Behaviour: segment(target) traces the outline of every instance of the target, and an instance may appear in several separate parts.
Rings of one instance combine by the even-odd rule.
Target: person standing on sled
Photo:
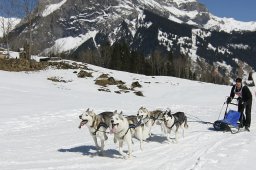
[[[245,126],[245,130],[250,131],[249,128],[250,128],[251,120],[251,113],[252,99],[252,95],[248,87],[244,85],[243,87],[242,83],[242,79],[240,78],[236,78],[236,84],[232,86],[231,92],[230,93],[230,97],[228,97],[226,102],[227,104],[231,103],[231,102],[235,95],[237,96],[238,106],[238,112],[242,113],[241,114],[240,119],[240,123],[241,127]],[[244,113],[244,108],[245,110],[245,116]]]

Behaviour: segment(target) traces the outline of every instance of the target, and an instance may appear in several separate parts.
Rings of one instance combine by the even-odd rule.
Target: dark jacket
[[[242,89],[241,93],[242,101],[245,102],[251,102],[252,100],[252,95],[249,88],[247,86],[243,86],[241,87]],[[236,89],[236,87],[234,84],[231,90],[230,97],[234,98]]]

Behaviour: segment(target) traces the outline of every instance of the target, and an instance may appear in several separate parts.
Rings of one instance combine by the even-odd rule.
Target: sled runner
[[[227,106],[225,113],[224,118],[223,120],[218,120],[213,123],[213,126],[215,130],[220,131],[230,131],[231,133],[235,133],[239,132],[239,130],[242,125],[239,121],[241,114],[240,112],[232,110],[229,110],[227,113],[228,103]],[[236,104],[231,103],[231,104],[236,105]]]

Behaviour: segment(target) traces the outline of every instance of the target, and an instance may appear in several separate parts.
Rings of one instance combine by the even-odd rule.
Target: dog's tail
[[[184,126],[186,128],[188,128],[187,119],[186,115],[185,117]]]

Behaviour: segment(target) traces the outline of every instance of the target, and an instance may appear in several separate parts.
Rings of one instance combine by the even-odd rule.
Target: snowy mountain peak
[[[64,4],[77,6],[80,5],[85,6],[81,10],[91,9],[92,10],[97,10],[98,12],[102,12],[110,10],[115,11],[119,15],[132,13],[136,11],[141,8],[144,9],[153,10],[160,15],[166,17],[170,20],[180,23],[184,23],[201,27],[207,29],[222,31],[230,32],[235,31],[256,31],[256,22],[244,22],[235,20],[231,18],[222,18],[215,16],[209,12],[207,8],[203,4],[199,3],[195,0],[127,0],[121,1],[117,0],[107,1],[99,1],[93,2],[89,1],[85,3],[81,4],[75,1],[72,2],[67,0],[53,0],[49,1],[40,1],[40,5],[45,7],[41,12],[41,16],[45,17],[58,10],[62,8],[68,8],[64,6]],[[105,14],[105,18],[110,15]]]

